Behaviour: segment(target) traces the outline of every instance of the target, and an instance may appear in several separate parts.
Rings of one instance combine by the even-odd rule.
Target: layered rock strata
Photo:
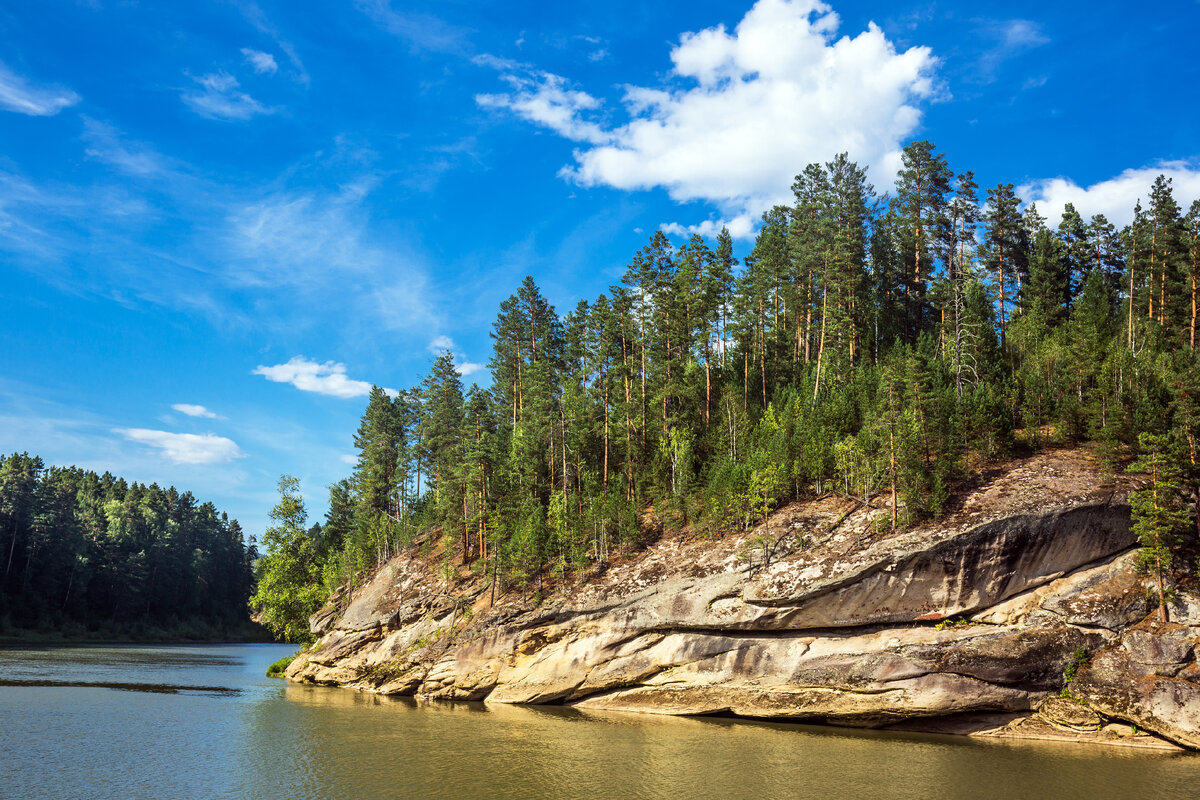
[[[877,727],[940,722],[950,731],[967,719],[987,719],[962,733],[1103,741],[1132,739],[1102,730],[1114,719],[1187,747],[1200,747],[1200,679],[1195,654],[1200,625],[1200,603],[1182,606],[1178,623],[1159,628],[1144,620],[1149,610],[1143,581],[1133,572],[1134,545],[1123,486],[1102,483],[1077,453],[1022,461],[975,492],[947,520],[893,536],[876,533],[883,511],[835,499],[785,510],[749,537],[662,543],[636,559],[537,606],[494,594],[483,577],[442,580],[418,552],[402,555],[383,568],[341,613],[330,607],[312,618],[320,642],[295,660],[287,672],[293,680],[422,697],[509,703],[569,703],[582,709],[680,714],[729,714]],[[1056,699],[1073,660],[1078,674],[1068,699]]]

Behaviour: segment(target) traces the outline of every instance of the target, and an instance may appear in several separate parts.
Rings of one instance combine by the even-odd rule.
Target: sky
[[[901,147],[915,139],[934,140],[955,171],[973,170],[982,188],[1010,181],[1053,222],[1064,202],[1123,224],[1158,173],[1167,173],[1183,206],[1200,197],[1200,59],[1194,57],[1200,2],[814,2],[810,0],[572,4],[406,0],[170,2],[10,0],[0,8],[0,449],[189,490],[239,519],[249,534],[262,537],[281,473],[298,476],[314,522],[324,515],[328,485],[350,473],[354,436],[371,383],[393,390],[418,384],[439,352],[452,351],[465,381],[488,385],[489,333],[500,303],[530,274],[562,313],[618,282],[632,254],[660,227],[677,240],[730,227],[738,255],[748,252],[760,212],[789,198],[793,175],[842,151],[866,166],[879,194],[891,189]]]

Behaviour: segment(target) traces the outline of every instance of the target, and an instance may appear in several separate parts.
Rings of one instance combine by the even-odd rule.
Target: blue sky
[[[1068,201],[1122,223],[1157,172],[1169,173],[1184,204],[1200,197],[1198,3],[840,2],[521,4],[510,2],[166,2],[14,0],[0,12],[0,448],[184,488],[215,502],[261,536],[280,472],[299,476],[314,519],[323,514],[327,485],[349,473],[353,437],[370,382],[396,389],[418,383],[440,349],[452,348],[467,380],[487,381],[488,331],[500,302],[530,273],[562,312],[618,280],[630,256],[659,225],[678,237],[730,225],[744,254],[758,213],[782,199],[802,166],[847,149],[885,192],[904,142],[932,138],[956,171],[974,170],[981,187],[1011,181],[1049,213]]]

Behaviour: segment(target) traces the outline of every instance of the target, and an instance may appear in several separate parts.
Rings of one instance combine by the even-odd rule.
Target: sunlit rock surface
[[[512,592],[493,598],[489,580],[463,570],[455,581],[439,576],[428,558],[411,551],[392,560],[343,609],[325,608],[311,620],[320,642],[290,665],[288,678],[386,693],[501,703],[571,703],[581,708],[675,714],[729,714],[877,727],[904,725],[982,735],[1200,747],[1200,674],[1195,659],[1200,601],[1184,595],[1169,626],[1150,624],[1144,580],[1133,572],[1134,548],[1125,485],[1102,481],[1085,453],[1068,450],[1016,462],[969,494],[949,517],[893,536],[878,533],[888,512],[833,496],[783,509],[752,534],[709,539],[668,539],[534,606]],[[1057,698],[1076,653],[1090,654],[1070,688],[1071,698]],[[769,561],[758,543],[764,534],[777,543]]]

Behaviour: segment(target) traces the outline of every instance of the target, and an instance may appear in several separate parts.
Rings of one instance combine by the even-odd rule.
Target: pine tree
[[[1143,545],[1137,562],[1142,569],[1153,574],[1158,588],[1159,606],[1159,620],[1164,623],[1168,622],[1167,608],[1168,586],[1175,548],[1179,545],[1179,534],[1188,524],[1188,514],[1182,507],[1181,487],[1178,482],[1179,471],[1169,452],[1169,443],[1165,436],[1143,432],[1138,436],[1139,458],[1128,467],[1128,471],[1148,474],[1150,483],[1147,488],[1131,493],[1130,498],[1133,530]]]
[[[1063,214],[1057,232],[1063,247],[1062,252],[1063,270],[1065,277],[1062,288],[1063,295],[1062,303],[1069,306],[1073,299],[1081,291],[1085,277],[1093,266],[1096,257],[1088,227],[1072,203],[1067,203],[1064,207]]]
[[[984,216],[986,231],[983,260],[986,267],[993,275],[999,299],[999,319],[1001,349],[1005,350],[1008,312],[1006,307],[1011,282],[1019,279],[1025,270],[1025,252],[1022,220],[1018,210],[1020,202],[1010,182],[988,190],[988,198]]]
[[[927,284],[934,271],[932,255],[936,242],[943,238],[948,224],[946,198],[953,175],[947,164],[944,154],[935,153],[935,145],[927,140],[908,144],[902,152],[902,168],[896,180],[894,205],[900,247],[905,268],[906,334],[907,341],[914,342],[918,333],[925,328],[927,317]]]

